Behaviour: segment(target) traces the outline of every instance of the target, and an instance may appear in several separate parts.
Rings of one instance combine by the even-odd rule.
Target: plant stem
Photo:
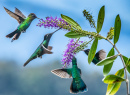
[[[114,48],[115,48],[119,55],[122,61],[124,68],[126,79],[126,85],[127,91],[127,95],[130,95],[129,92],[129,82],[127,72],[126,66],[123,58],[122,55],[117,48],[109,39],[104,37],[100,35],[96,35],[99,37],[106,40],[110,43],[111,43]]]
[[[119,55],[122,61],[124,68],[126,79],[126,83],[127,91],[127,95],[129,95],[129,82],[127,72],[125,63],[123,58],[122,55],[117,48],[110,40],[106,38],[106,40],[110,43],[111,43],[118,53],[119,54],[121,55]]]

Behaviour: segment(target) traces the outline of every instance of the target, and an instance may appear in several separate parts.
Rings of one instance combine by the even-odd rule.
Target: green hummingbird
[[[75,94],[79,92],[83,92],[87,91],[87,86],[86,85],[81,78],[81,71],[78,67],[77,65],[77,61],[75,57],[73,57],[72,62],[72,68],[66,69],[56,69],[51,71],[52,73],[62,78],[73,78],[70,88],[70,93],[74,93]]]
[[[106,53],[103,49],[99,51],[98,51],[95,55],[94,59],[92,61],[95,65],[100,61],[106,58]],[[85,51],[84,49],[85,54],[87,54],[88,56],[90,49],[86,49]]]
[[[42,42],[31,56],[24,64],[25,67],[30,61],[33,61],[31,60],[36,59],[38,57],[42,58],[42,55],[45,54],[52,54],[51,49],[52,51],[52,47],[50,46],[48,46],[51,36],[57,31],[59,30],[59,29],[51,33],[49,33],[44,36],[44,40]]]
[[[16,30],[11,33],[5,36],[8,38],[12,38],[13,37],[12,41],[10,42],[14,42],[13,41],[18,39],[21,33],[24,32],[22,33],[26,32],[26,30],[30,25],[32,21],[36,18],[38,17],[33,13],[30,13],[26,19],[26,15],[25,17],[24,15],[19,9],[15,8],[15,13],[11,11],[4,7],[5,11],[12,17],[18,21],[19,25],[16,29]]]

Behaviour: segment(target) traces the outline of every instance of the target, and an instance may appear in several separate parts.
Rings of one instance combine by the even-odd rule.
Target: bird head
[[[46,34],[44,37],[44,40],[48,40],[49,41],[51,37],[56,31],[54,31],[54,32]]]
[[[32,19],[34,19],[38,17],[33,13],[31,13],[27,16]]]
[[[90,50],[91,49],[88,49],[84,50],[84,52],[88,55]]]

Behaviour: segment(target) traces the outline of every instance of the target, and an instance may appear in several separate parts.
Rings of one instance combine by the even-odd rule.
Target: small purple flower
[[[63,59],[61,60],[63,65],[64,65],[63,68],[65,68],[69,66],[70,64],[70,62],[72,62],[73,55],[74,56],[77,54],[73,51],[79,46],[81,46],[79,45],[83,42],[82,41],[78,41],[78,39],[71,39],[69,43],[67,44],[67,48],[64,52]]]
[[[46,17],[46,20],[41,19],[39,20],[40,22],[35,26],[40,26],[38,27],[44,26],[44,28],[54,28],[52,27],[56,28],[60,28],[70,30],[71,28],[71,26],[65,21],[61,18],[54,17],[56,18],[50,17]]]

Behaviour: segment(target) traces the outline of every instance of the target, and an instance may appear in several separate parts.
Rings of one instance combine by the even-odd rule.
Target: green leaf
[[[106,95],[114,95],[119,89],[121,85],[121,82],[118,83],[108,84]],[[124,69],[119,69],[121,70],[117,71],[115,75],[116,75],[122,78],[124,77]]]
[[[69,24],[76,29],[81,29],[80,25],[75,21],[71,18],[62,14],[61,15],[62,19],[64,20]]]
[[[114,95],[119,89],[121,85],[121,81],[120,83],[108,84],[106,95]]]
[[[127,70],[130,74],[130,58],[129,58],[126,64]]]
[[[116,44],[119,38],[121,27],[121,20],[119,14],[116,16],[114,28],[114,44]]]
[[[110,57],[108,57],[101,61],[96,64],[98,66],[106,65],[111,63],[117,58],[118,54]]]
[[[126,56],[122,55],[122,56],[124,60],[125,64],[127,63],[128,59]]]
[[[114,74],[122,78],[124,77],[124,68],[119,70]]]
[[[95,55],[98,43],[98,38],[94,38],[96,39],[94,40],[90,50],[88,56],[88,63],[90,64],[92,61]]]
[[[72,31],[71,31],[67,33],[66,32],[65,36],[71,38],[78,38],[83,37],[85,36],[78,33],[76,33]]]
[[[114,75],[108,75],[103,79],[104,83],[109,84],[111,84],[124,81],[126,80],[118,76]]]
[[[126,66],[127,71],[130,73],[130,58],[128,58],[125,56],[123,56],[124,61]]]
[[[113,65],[113,62],[110,63],[106,65],[104,65],[103,72],[104,75],[107,75],[110,71]],[[113,47],[109,52],[107,56],[108,57],[112,56],[116,53],[115,52]]]
[[[97,26],[97,33],[99,33],[101,31],[103,24],[105,16],[105,6],[102,6],[100,10],[98,15]]]

